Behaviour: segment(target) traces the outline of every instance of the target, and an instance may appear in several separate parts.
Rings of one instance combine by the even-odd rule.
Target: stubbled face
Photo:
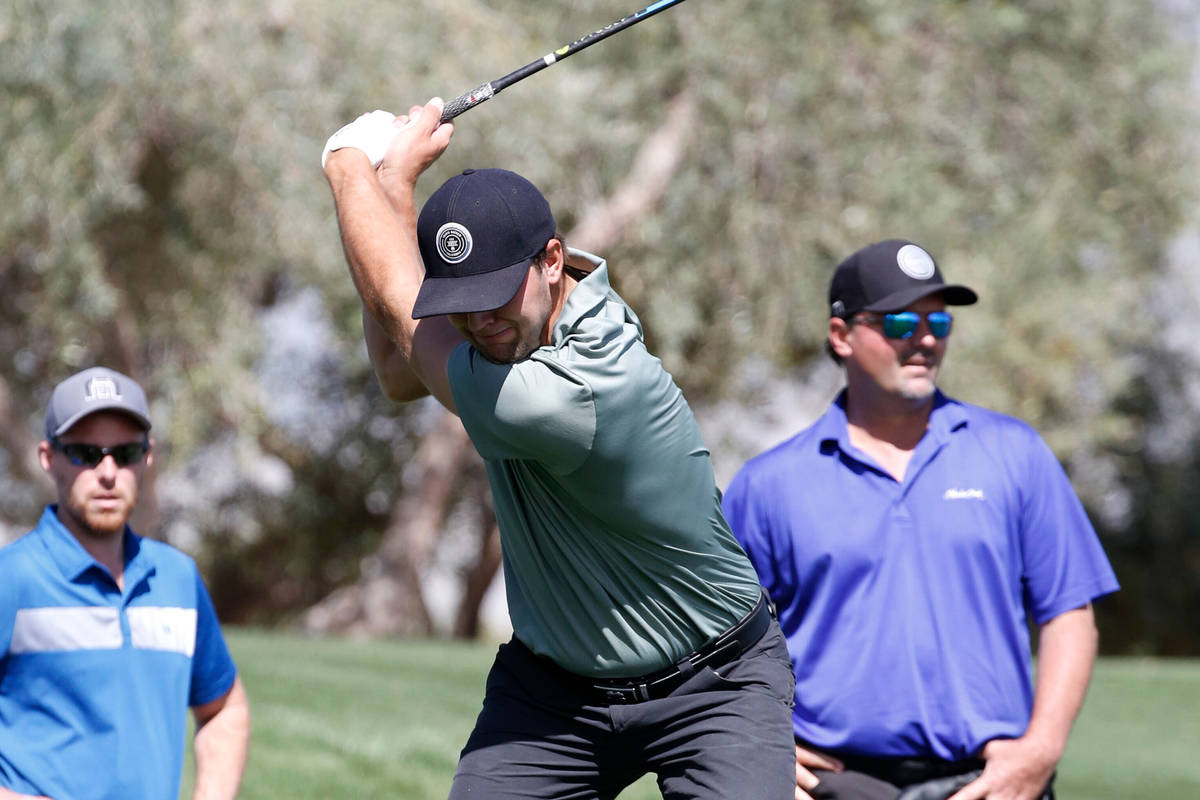
[[[75,465],[65,454],[51,448],[48,442],[41,442],[38,455],[44,468],[56,485],[60,519],[75,534],[103,538],[121,534],[136,505],[139,485],[143,472],[152,460],[150,452],[142,462],[123,467],[117,465],[112,455],[107,455],[94,467]],[[82,443],[107,447],[146,440],[146,432],[129,417],[118,412],[97,412],[82,419],[58,438],[62,444]]]
[[[549,342],[549,326],[553,305],[550,284],[544,267],[531,265],[522,284],[510,301],[499,308],[489,311],[448,315],[450,322],[487,360],[501,364],[509,364],[525,359],[537,348]]]
[[[945,302],[936,295],[921,299],[903,309],[923,315],[920,325],[909,339],[890,339],[885,337],[879,322],[857,322],[850,327],[845,340],[851,345],[852,353],[844,358],[849,374],[856,373],[870,380],[880,392],[918,403],[929,399],[934,395],[940,364],[946,351],[948,339],[936,339],[923,316],[929,312],[945,310]]]

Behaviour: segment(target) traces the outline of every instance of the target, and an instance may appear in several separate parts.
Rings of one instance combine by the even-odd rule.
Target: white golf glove
[[[392,140],[399,129],[393,126],[394,114],[380,109],[360,116],[334,133],[326,142],[321,158],[321,164],[323,169],[328,156],[332,151],[348,147],[361,150],[367,155],[372,166],[376,167],[381,163]]]

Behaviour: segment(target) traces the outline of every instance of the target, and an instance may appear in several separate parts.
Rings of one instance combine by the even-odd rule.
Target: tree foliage
[[[562,230],[572,230],[637,169],[636,155],[682,95],[696,108],[661,203],[630,221],[608,255],[617,287],[640,312],[656,350],[695,403],[737,398],[750,407],[771,382],[748,385],[742,365],[758,360],[791,375],[820,358],[828,276],[838,260],[865,243],[890,236],[912,237],[933,252],[949,277],[979,289],[982,303],[961,313],[946,380],[951,393],[1029,419],[1068,463],[1092,509],[1123,492],[1132,511],[1106,520],[1124,528],[1144,523],[1161,479],[1121,483],[1157,414],[1146,365],[1162,355],[1148,303],[1164,269],[1168,244],[1194,206],[1194,104],[1187,85],[1188,51],[1153,0],[763,1],[750,6],[696,0],[640,25],[516,86],[457,120],[455,142],[418,189],[424,195],[465,166],[505,166],[526,174],[548,194]],[[630,11],[613,0],[574,2],[568,19],[531,0],[321,4],[305,0],[14,2],[0,16],[1,141],[0,290],[0,423],[33,431],[54,381],[97,361],[135,374],[150,392],[161,456],[152,529],[200,554],[229,616],[269,618],[300,609],[356,575],[406,489],[405,468],[432,419],[424,406],[397,409],[380,397],[364,357],[357,299],[347,276],[317,156],[328,134],[363,111],[453,96]],[[8,435],[0,514],[13,527],[31,519],[46,492]]]

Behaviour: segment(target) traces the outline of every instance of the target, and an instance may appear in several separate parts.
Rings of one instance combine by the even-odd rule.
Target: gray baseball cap
[[[99,411],[119,411],[131,416],[147,431],[151,428],[146,395],[138,383],[124,374],[102,367],[92,367],[77,373],[59,383],[53,391],[46,413],[46,437],[52,439],[64,433],[82,418]]]

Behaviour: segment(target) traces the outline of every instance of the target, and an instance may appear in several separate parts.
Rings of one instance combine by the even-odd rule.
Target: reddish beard
[[[68,506],[68,511],[81,525],[85,531],[99,538],[106,538],[119,533],[123,530],[132,512],[134,503],[122,497],[121,502],[112,507],[101,507],[93,501],[85,501],[81,507],[73,504]]]

